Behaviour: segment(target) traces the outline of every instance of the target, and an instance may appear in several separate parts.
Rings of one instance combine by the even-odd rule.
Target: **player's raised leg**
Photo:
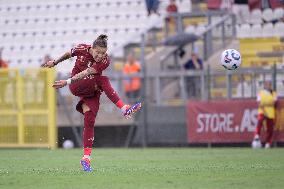
[[[97,84],[105,93],[110,100],[120,109],[121,109],[123,116],[125,116],[127,118],[131,117],[136,111],[140,109],[142,105],[141,102],[139,102],[131,106],[124,103],[119,97],[117,93],[112,87],[110,83],[109,78],[105,76],[95,76],[95,84]]]

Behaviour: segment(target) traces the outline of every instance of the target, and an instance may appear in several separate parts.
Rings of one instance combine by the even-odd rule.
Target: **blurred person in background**
[[[191,59],[188,60],[184,65],[184,69],[187,70],[202,70],[203,68],[203,61],[200,59],[196,50],[194,50],[191,55]],[[197,87],[198,86],[199,78],[195,76],[187,76],[186,79],[186,89],[188,93],[188,97],[195,97],[198,95],[197,92],[200,91]]]
[[[123,115],[127,118],[130,116],[141,107],[141,103],[138,103],[133,106],[129,106],[122,101],[111,85],[108,77],[102,76],[102,72],[110,65],[110,59],[107,53],[107,36],[102,34],[95,39],[92,45],[80,44],[65,53],[60,58],[48,62],[42,65],[44,67],[48,67],[50,68],[55,66],[59,63],[72,57],[77,57],[76,61],[71,74],[71,79],[55,81],[53,85],[54,88],[58,89],[68,85],[70,90],[73,95],[80,97],[80,99],[75,109],[84,116],[83,145],[84,149],[83,156],[80,162],[84,171],[88,172],[92,171],[90,161],[90,155],[91,155],[94,138],[94,125],[100,103],[100,96],[103,91],[109,99],[120,109]]]
[[[3,48],[0,48],[0,68],[8,68],[8,62],[3,59],[2,56]]]
[[[265,141],[265,148],[270,148],[272,143],[272,139],[274,126],[275,123],[276,111],[277,93],[272,88],[272,83],[269,81],[265,81],[264,84],[264,89],[260,91],[259,92],[257,96],[258,108],[258,120],[256,129],[254,135],[254,141],[259,141],[260,143],[260,135],[261,131],[264,121],[266,122],[266,133],[267,133]]]
[[[47,62],[52,61],[52,59],[50,55],[48,54],[46,54],[43,59],[42,65],[46,64]]]
[[[145,0],[146,5],[147,9],[148,15],[149,16],[153,13],[157,14],[158,16],[160,15],[158,11],[159,5],[159,0]]]
[[[176,24],[175,17],[171,16],[171,14],[176,13],[178,12],[178,8],[176,4],[176,1],[174,0],[170,0],[170,2],[166,9],[168,16],[167,14],[166,21],[169,25],[170,33],[172,33],[172,30],[176,28]]]
[[[176,1],[174,0],[170,0],[169,3],[169,4],[166,9],[167,13],[168,14],[177,13],[178,12],[178,8],[176,4]],[[167,17],[169,21],[172,19],[171,17]]]
[[[125,92],[127,97],[130,99],[134,99],[139,97],[140,93],[141,83],[141,79],[138,77],[132,77],[133,74],[137,74],[141,71],[141,67],[139,62],[136,59],[134,53],[130,53],[127,58],[127,62],[124,65],[123,70],[123,74],[128,77],[128,78],[123,81],[124,87]]]
[[[187,70],[202,70],[203,68],[203,62],[199,57],[197,52],[192,52],[191,56],[191,60],[190,58],[184,65],[184,68]]]

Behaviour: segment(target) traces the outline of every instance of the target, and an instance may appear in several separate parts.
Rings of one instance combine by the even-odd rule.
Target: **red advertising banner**
[[[189,101],[187,107],[187,130],[188,142],[193,143],[223,143],[246,142],[251,142],[253,138],[253,134],[257,123],[257,104],[256,100],[252,99],[243,99],[241,100],[232,100],[201,101]],[[274,132],[273,141],[284,141],[284,100],[279,100],[277,107],[277,112],[276,123],[274,128]],[[263,133],[262,137],[264,137],[266,133],[262,132]],[[265,126],[264,125],[263,130],[264,132]]]

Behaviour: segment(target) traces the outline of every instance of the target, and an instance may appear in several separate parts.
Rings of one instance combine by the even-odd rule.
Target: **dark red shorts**
[[[91,79],[83,79],[76,82],[70,85],[69,88],[72,94],[79,97],[92,97],[96,95],[97,93],[101,93],[101,91],[97,84],[96,83],[98,79],[99,78],[95,77]]]
[[[69,88],[72,94],[76,96],[80,97],[80,101],[77,103],[76,108],[77,111],[83,114],[82,104],[85,103],[90,109],[93,113],[97,114],[97,113],[99,109],[99,103],[101,92],[101,91],[96,84],[96,79],[94,78],[90,79],[84,79],[76,82],[70,85]]]

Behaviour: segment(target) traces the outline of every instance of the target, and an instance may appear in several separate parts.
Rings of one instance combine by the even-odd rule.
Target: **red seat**
[[[220,9],[220,8],[222,1],[223,0],[207,0],[207,5],[208,9]]]

